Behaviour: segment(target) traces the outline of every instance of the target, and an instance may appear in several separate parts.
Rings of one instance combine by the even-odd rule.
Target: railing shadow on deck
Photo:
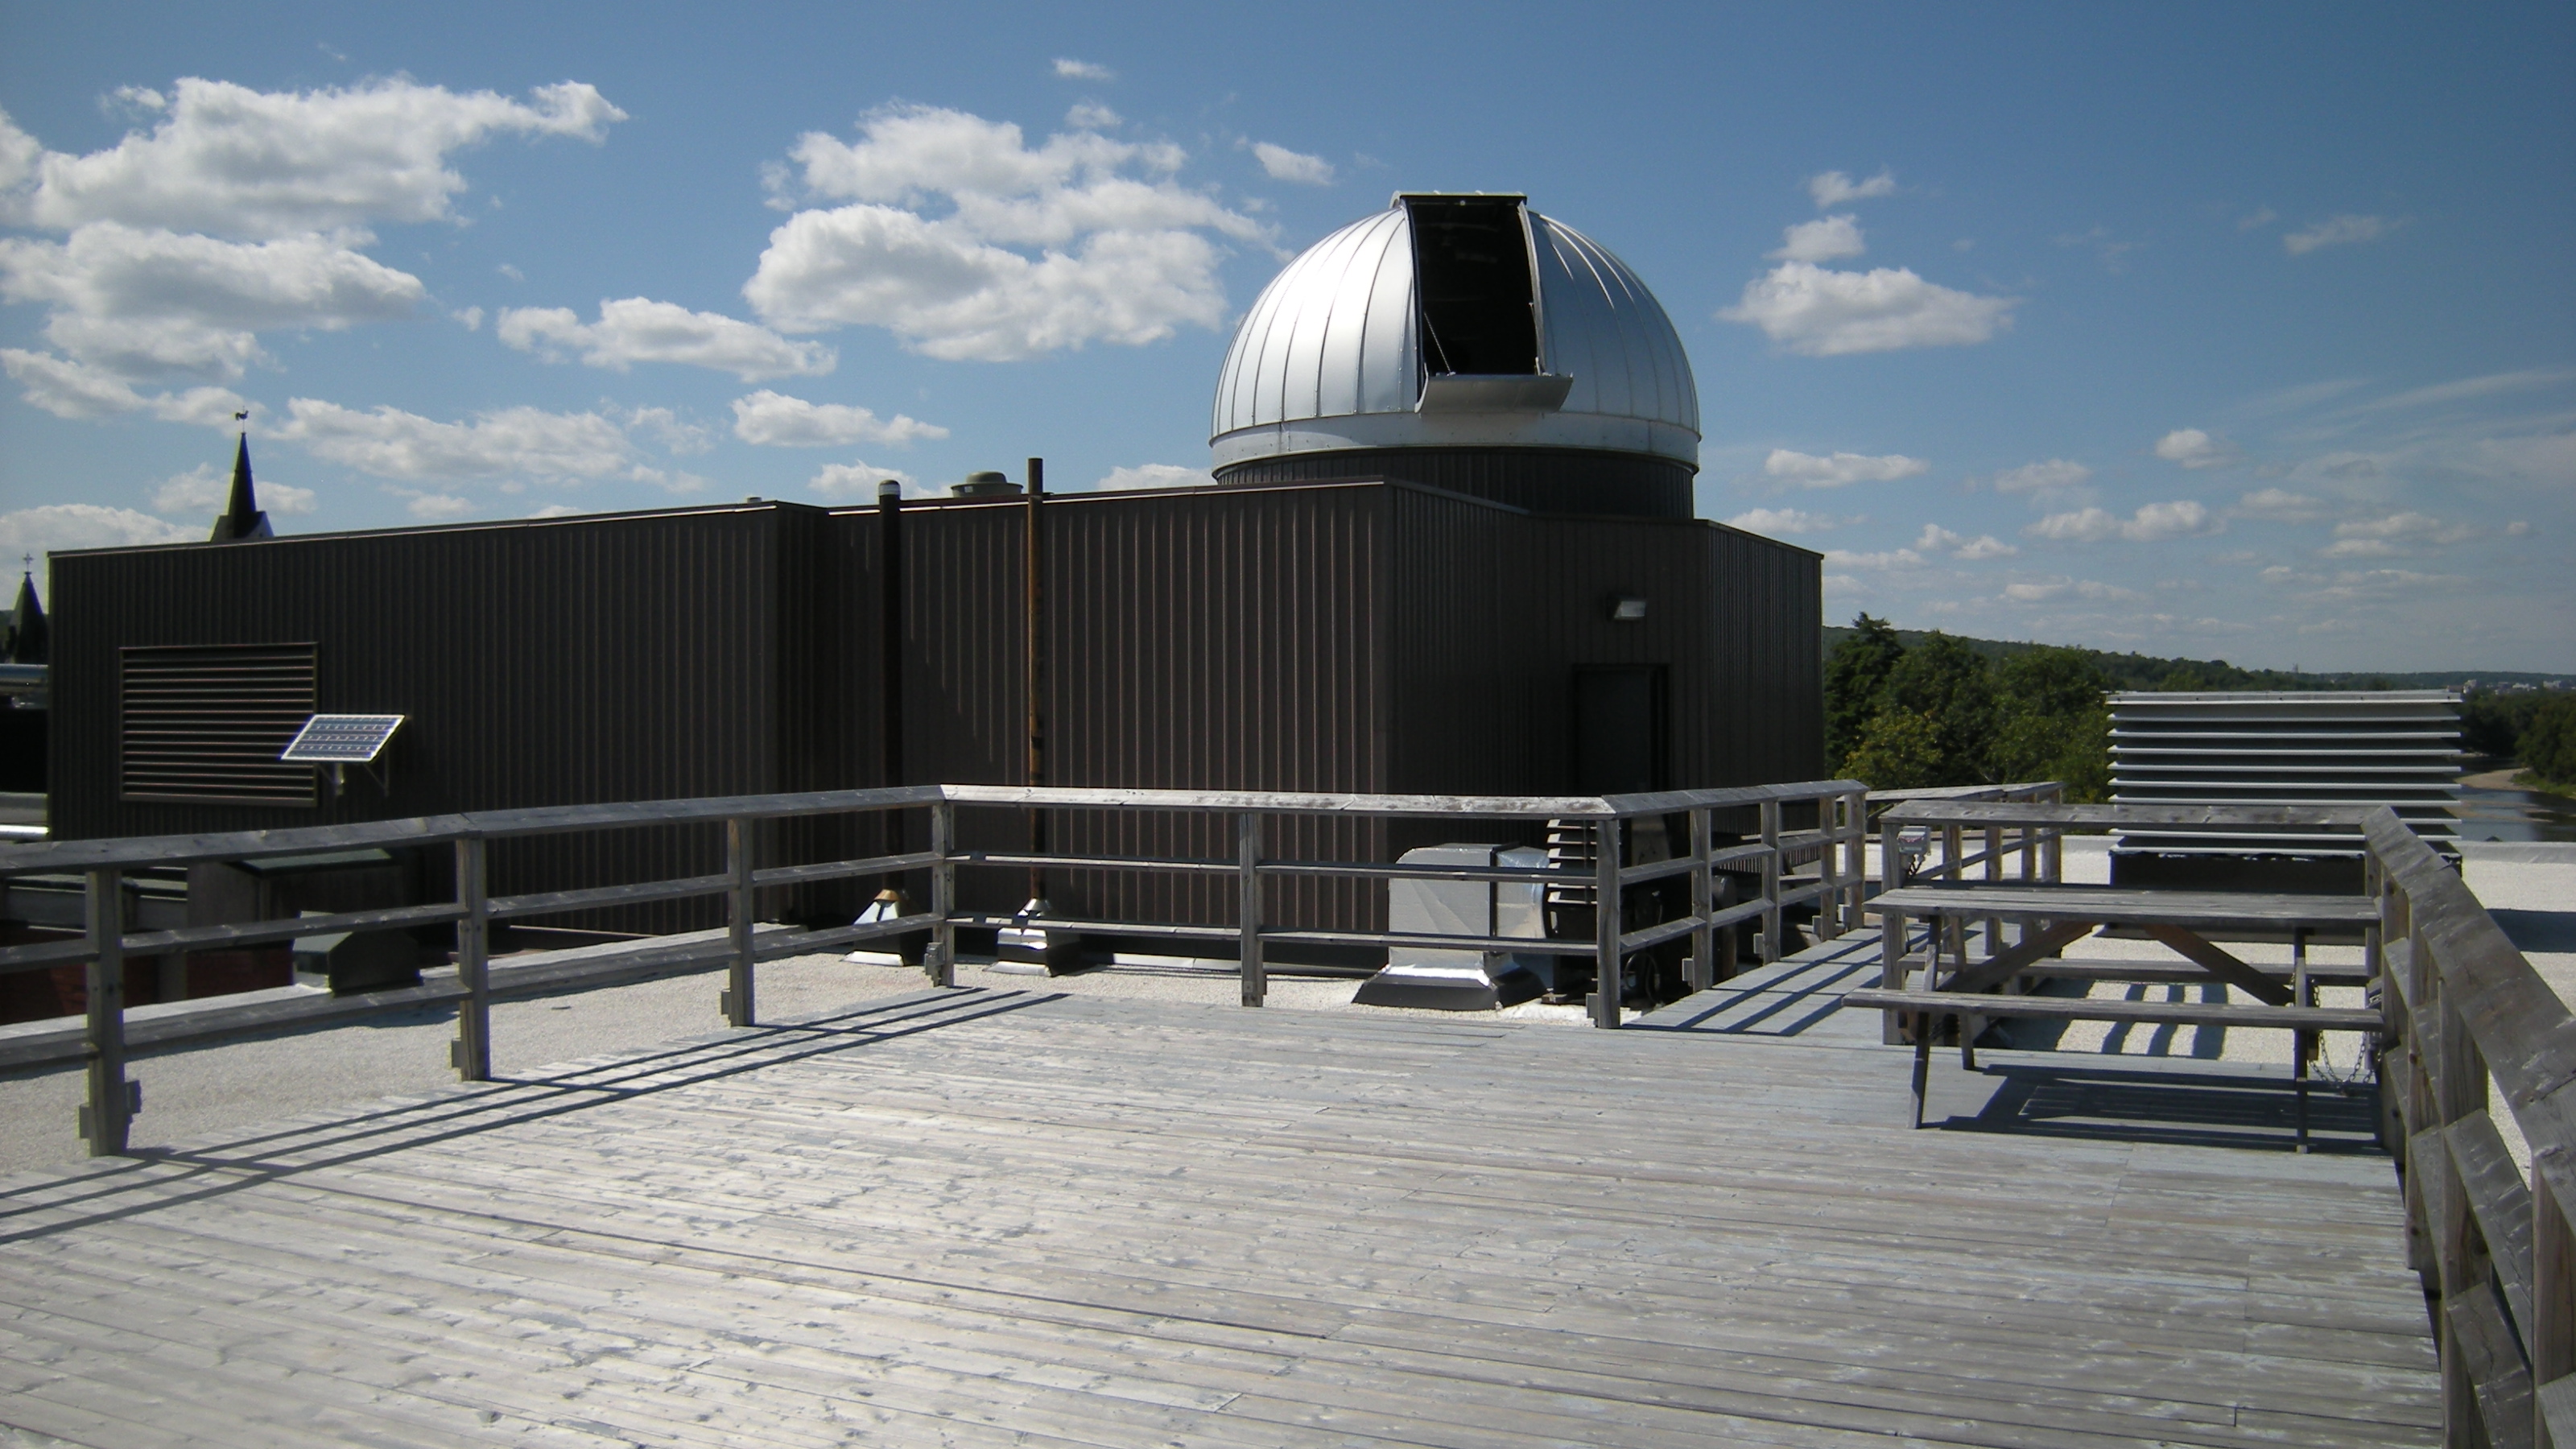
[[[1989,1093],[1981,1107],[1923,1123],[1926,1128],[2112,1142],[2288,1151],[2300,1135],[2295,1084],[2286,1076],[2269,1076],[2256,1071],[2175,1070],[2091,1062],[2072,1064],[1988,1061],[1975,1072],[1976,1088],[1945,1084],[1945,1096],[1980,1089]],[[2326,1154],[2385,1157],[2377,1136],[2380,1111],[2375,1083],[2337,1083],[2338,1090],[2311,1094],[2307,1110],[2310,1151]]]
[[[575,1063],[541,1074],[504,1075],[439,1090],[425,1098],[338,1115],[316,1114],[281,1128],[271,1123],[235,1139],[179,1149],[136,1148],[91,1172],[0,1189],[0,1246],[117,1220],[406,1150],[542,1121],[792,1063],[897,1041],[1063,1000],[1063,993],[955,989],[849,1006],[783,1023],[751,1027]]]

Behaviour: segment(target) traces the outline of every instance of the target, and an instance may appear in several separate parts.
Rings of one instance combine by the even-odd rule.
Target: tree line
[[[2069,801],[2098,802],[2107,798],[2110,783],[2109,710],[2103,694],[2115,685],[2086,650],[2043,646],[2019,650],[1996,662],[1947,633],[1932,632],[1908,647],[1888,622],[1862,613],[1825,661],[1826,745],[1829,772],[1886,790],[2054,779],[2064,783]]]
[[[2464,702],[2462,720],[2464,747],[2473,752],[2516,761],[2522,768],[2521,783],[2561,795],[2576,795],[2576,692],[2526,690],[2507,692],[2479,690],[2470,694]]]

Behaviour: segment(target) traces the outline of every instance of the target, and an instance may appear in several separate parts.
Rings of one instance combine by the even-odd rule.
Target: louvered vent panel
[[[2111,695],[2114,802],[2161,805],[2308,806],[2388,805],[2419,834],[2438,841],[2452,838],[2459,765],[2458,695],[2435,691],[2124,693]],[[2235,832],[2243,843],[2213,847],[2207,837],[2123,833],[2119,848],[2167,853],[2257,853],[2347,856],[2358,852],[2351,836],[2276,829]]]
[[[316,708],[316,650],[311,644],[263,646],[135,647],[121,649],[121,799],[314,807],[316,771],[308,764],[281,764],[277,757]]]

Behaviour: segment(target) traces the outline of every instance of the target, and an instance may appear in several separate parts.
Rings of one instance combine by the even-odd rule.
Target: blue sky
[[[931,487],[1043,454],[1056,489],[1177,481],[1205,467],[1209,396],[1234,322],[1287,257],[1402,190],[1517,190],[1618,253],[1656,289],[1690,349],[1703,409],[1699,510],[1827,552],[1828,617],[2315,669],[2576,668],[2576,12],[2565,6],[1115,7],[56,6],[0,4],[0,550],[203,536],[244,408],[268,507],[287,532],[767,497],[856,502],[889,472]]]

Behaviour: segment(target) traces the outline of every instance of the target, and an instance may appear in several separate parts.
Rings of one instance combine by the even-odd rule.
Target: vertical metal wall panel
[[[1219,482],[1228,486],[1380,478],[1399,479],[1533,510],[1585,515],[1621,515],[1681,519],[1691,517],[1693,469],[1688,464],[1651,455],[1570,449],[1495,447],[1415,447],[1321,451],[1232,463],[1217,471]]]
[[[805,672],[780,596],[796,586],[790,537],[815,529],[819,510],[766,505],[650,515],[304,536],[226,545],[86,551],[56,556],[55,702],[65,723],[55,777],[55,828],[61,839],[270,828],[491,808],[774,791],[789,787],[791,673]],[[391,794],[353,776],[346,792],[313,810],[118,802],[115,797],[116,650],[120,645],[289,642],[317,644],[317,708],[329,712],[399,712],[410,716],[390,752]],[[677,828],[495,845],[496,893],[715,871],[722,857],[715,831]],[[710,925],[722,916],[714,903],[680,902],[619,913],[621,927],[658,930]],[[443,864],[431,864],[423,888],[443,889]]]

